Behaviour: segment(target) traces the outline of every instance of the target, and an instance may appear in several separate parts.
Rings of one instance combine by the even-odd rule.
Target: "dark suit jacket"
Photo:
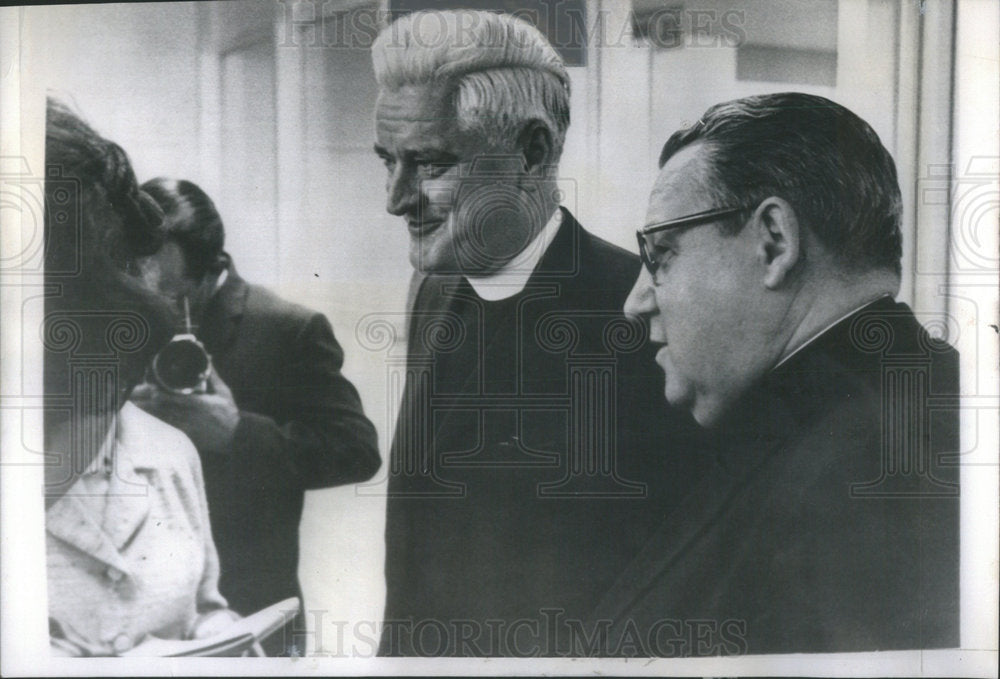
[[[930,340],[908,307],[883,298],[836,325],[779,366],[741,402],[717,431],[724,444],[711,470],[606,594],[585,637],[575,639],[578,654],[694,656],[740,653],[832,652],[945,647],[958,645],[959,509],[957,480],[958,422],[958,362],[955,350]]]
[[[408,375],[391,454],[386,534],[387,603],[381,655],[556,655],[560,641],[545,632],[553,618],[580,620],[696,476],[701,455],[693,455],[699,431],[687,416],[668,412],[662,396],[663,379],[654,366],[643,326],[628,323],[620,310],[639,270],[638,258],[587,233],[565,210],[563,224],[521,293],[503,301],[483,301],[462,276],[431,275],[420,284],[409,328]]]
[[[249,285],[230,266],[228,278],[209,303],[197,333],[211,355],[214,368],[231,389],[241,417],[229,451],[201,451],[213,533],[221,564],[220,590],[235,610],[245,615],[290,596],[301,596],[297,578],[300,522],[305,491],[370,479],[380,465],[375,430],[364,414],[356,389],[340,372],[344,355],[325,316],[285,301],[259,286]]]

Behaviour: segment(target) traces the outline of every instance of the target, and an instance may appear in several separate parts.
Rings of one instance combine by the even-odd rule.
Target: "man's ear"
[[[541,120],[532,119],[523,126],[518,139],[518,147],[523,155],[525,163],[525,171],[532,172],[550,165],[554,146],[551,132]]]
[[[229,261],[229,256],[221,252],[209,266],[209,273],[218,276],[228,267]]]
[[[193,311],[197,317],[191,319],[196,323],[200,323],[200,316],[207,304],[214,294],[218,279],[218,275],[207,272],[192,290],[190,302],[194,307]]]
[[[802,258],[802,235],[795,211],[786,200],[776,197],[771,197],[764,200],[758,207],[754,215],[757,225],[758,246],[757,251],[760,261],[765,266],[764,283],[768,289],[776,289],[785,284],[790,274]]]

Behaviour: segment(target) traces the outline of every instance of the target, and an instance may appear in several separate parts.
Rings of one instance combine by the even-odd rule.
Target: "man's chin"
[[[715,414],[705,410],[694,407],[690,407],[689,411],[696,423],[701,427],[705,429],[712,429],[718,422],[718,418]]]
[[[705,429],[715,429],[723,420],[728,409],[724,402],[701,398],[693,400],[689,405],[688,409],[696,423],[701,427]]]
[[[449,266],[448,258],[443,257],[440,248],[424,239],[411,236],[409,254],[410,262],[414,269],[422,273],[446,273],[453,272],[454,266]]]
[[[695,421],[702,427],[710,427],[715,420],[710,408],[706,408],[704,402],[697,398],[693,389],[686,388],[673,382],[669,379],[665,379],[664,394],[670,406],[675,409],[689,412]]]

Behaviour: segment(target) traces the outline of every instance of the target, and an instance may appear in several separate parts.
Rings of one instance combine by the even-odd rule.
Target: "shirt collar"
[[[91,475],[101,473],[109,474],[114,467],[116,460],[116,453],[117,449],[119,413],[115,412],[112,416],[112,420],[106,434],[103,442],[97,453],[83,473],[85,475]]]
[[[882,299],[893,296],[888,293],[883,293],[876,298],[867,300],[831,322],[780,360],[772,369],[776,369],[788,361],[794,356],[811,344],[841,322],[873,303]]]
[[[223,285],[229,276],[229,272],[228,268],[223,270],[217,279],[214,287],[213,294],[219,290]]]
[[[157,464],[156,451],[149,447],[147,441],[142,441],[144,420],[154,417],[139,409],[132,401],[128,401],[113,415],[113,420],[103,443],[97,454],[86,469],[83,474],[94,474],[115,469],[131,474],[140,469],[152,468]]]
[[[478,296],[487,301],[498,301],[512,297],[523,290],[542,257],[555,237],[563,221],[562,209],[557,208],[547,223],[526,248],[498,271],[488,276],[480,277],[466,277]]]

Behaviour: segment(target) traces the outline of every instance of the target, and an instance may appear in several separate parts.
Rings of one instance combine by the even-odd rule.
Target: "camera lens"
[[[206,378],[209,367],[209,357],[199,342],[191,339],[178,339],[174,338],[156,357],[153,362],[153,369],[156,378],[163,387],[173,390],[195,389],[199,387]]]

